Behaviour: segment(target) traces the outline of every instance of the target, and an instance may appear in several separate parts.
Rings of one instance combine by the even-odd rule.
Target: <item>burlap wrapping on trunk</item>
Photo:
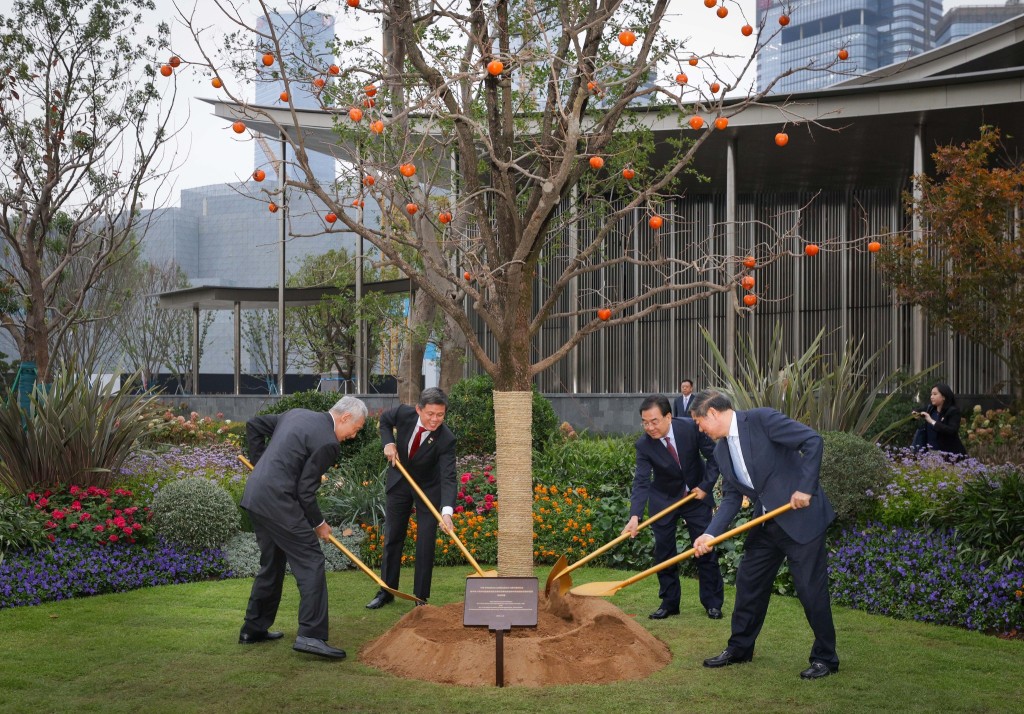
[[[533,528],[532,507],[533,503],[531,458],[532,392],[504,392],[494,391],[494,400],[496,433],[499,518],[498,559],[499,574],[504,577],[533,577]]]

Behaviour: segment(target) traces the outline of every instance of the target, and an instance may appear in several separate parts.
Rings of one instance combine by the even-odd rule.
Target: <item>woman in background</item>
[[[930,403],[925,411],[913,411],[914,416],[923,419],[913,441],[915,447],[926,447],[930,449],[954,454],[965,455],[966,451],[959,437],[959,430],[961,419],[960,409],[956,405],[955,396],[947,383],[937,383],[931,390]]]

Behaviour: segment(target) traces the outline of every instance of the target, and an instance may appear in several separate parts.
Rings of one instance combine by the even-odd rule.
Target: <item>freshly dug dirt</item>
[[[605,599],[572,596],[546,598],[541,592],[537,628],[513,628],[504,637],[505,685],[534,686],[599,683],[646,678],[667,665],[671,659],[669,647]],[[463,627],[463,606],[461,602],[438,607],[430,605],[413,608],[388,632],[362,649],[360,657],[364,663],[401,677],[447,684],[493,686],[495,682],[495,634],[482,627]]]

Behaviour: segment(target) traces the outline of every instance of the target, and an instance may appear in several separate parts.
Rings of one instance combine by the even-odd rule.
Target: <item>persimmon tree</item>
[[[936,176],[921,175],[913,177],[916,192],[905,195],[906,205],[922,227],[920,235],[909,232],[893,237],[879,254],[879,264],[901,300],[921,307],[933,328],[945,327],[984,346],[1006,363],[1013,393],[1019,395],[1024,378],[1024,306],[1019,278],[1024,271],[1024,164],[1001,151],[999,128],[983,125],[977,140],[940,147],[933,154]]]
[[[412,280],[418,292],[414,311],[438,310],[459,333],[473,357],[494,380],[499,483],[499,571],[506,576],[532,574],[531,382],[597,330],[737,289],[745,255],[716,255],[707,236],[687,236],[686,250],[678,250],[680,225],[667,205],[681,196],[683,179],[707,138],[768,93],[754,91],[748,74],[759,48],[776,40],[781,27],[759,27],[749,57],[733,63],[697,38],[684,38],[666,21],[669,1],[475,0],[440,2],[361,0],[342,8],[346,21],[375,21],[380,34],[338,44],[335,66],[311,66],[295,53],[274,20],[257,26],[248,16],[249,4],[220,3],[238,30],[216,41],[184,15],[201,51],[191,61],[219,79],[220,97],[235,109],[244,134],[246,118],[269,122],[295,154],[286,189],[316,195],[348,230],[362,237]],[[340,170],[336,185],[322,185],[308,168],[304,116],[290,102],[296,91],[311,92],[334,118]],[[246,98],[245,83],[283,81],[282,103],[259,108]],[[628,289],[610,285],[572,288],[613,270],[634,271],[642,278]],[[565,320],[574,326],[560,344],[541,348],[537,338],[546,322]],[[380,225],[366,225],[352,208],[353,201],[375,201],[381,208]],[[757,247],[759,265],[793,253],[780,239]],[[720,22],[739,34],[747,22],[741,6],[730,3]],[[656,154],[654,119],[663,133],[657,141],[673,150]],[[262,200],[282,204],[279,193],[270,186]],[[257,11],[272,20],[269,5],[259,1]],[[536,286],[541,265],[547,276],[541,291]],[[293,1],[291,11],[301,15],[309,7]],[[696,5],[676,12],[716,12]]]
[[[51,379],[51,354],[75,325],[92,318],[85,307],[89,293],[109,268],[133,253],[129,248],[142,236],[148,219],[143,211],[146,196],[164,177],[157,171],[162,148],[171,137],[168,110],[175,92],[160,92],[154,85],[157,53],[166,45],[170,26],[161,23],[152,36],[145,35],[142,11],[154,9],[151,0],[16,0],[9,15],[0,16],[0,238],[4,245],[0,277],[10,286],[18,309],[4,314],[0,321],[17,345],[21,360],[34,361],[41,380]],[[69,284],[72,266],[76,282]]]

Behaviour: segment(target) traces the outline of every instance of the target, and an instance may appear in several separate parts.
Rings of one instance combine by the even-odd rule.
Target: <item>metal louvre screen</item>
[[[604,328],[584,339],[567,357],[535,378],[540,391],[552,393],[675,393],[682,378],[694,379],[698,389],[716,382],[709,349],[699,330],[706,328],[724,352],[728,341],[739,336],[751,339],[759,359],[767,357],[776,324],[781,327],[787,355],[801,353],[824,327],[823,352],[835,355],[848,340],[860,341],[865,355],[884,349],[883,357],[874,364],[875,374],[911,369],[917,359],[923,367],[939,364],[934,376],[950,381],[956,393],[981,394],[1004,389],[1007,373],[1001,361],[985,349],[941,330],[933,333],[925,320],[915,336],[915,308],[895,303],[866,247],[867,238],[907,227],[900,187],[844,191],[738,195],[735,230],[736,256],[754,255],[757,305],[751,312],[737,307],[744,291],[739,288],[648,314],[633,323]],[[690,262],[727,253],[727,227],[724,195],[685,195],[660,208],[666,224],[656,232],[648,226],[649,213],[636,209],[611,225],[600,258],[611,265],[576,277],[556,302],[553,315],[534,338],[534,360],[550,355],[601,308],[630,297],[670,275],[676,282],[687,282],[698,275]],[[573,222],[565,215],[574,208],[564,201],[539,265],[534,287],[535,310],[576,253],[593,239],[606,223],[582,200],[575,207],[584,220]],[[472,319],[490,354],[495,347],[478,318]],[[713,276],[717,281],[738,280],[734,263],[729,276],[719,269]],[[469,355],[466,373],[477,374],[480,365]],[[809,243],[821,247],[813,258],[803,252]],[[735,335],[728,335],[730,311],[735,313]],[[780,249],[790,256],[768,261]]]

